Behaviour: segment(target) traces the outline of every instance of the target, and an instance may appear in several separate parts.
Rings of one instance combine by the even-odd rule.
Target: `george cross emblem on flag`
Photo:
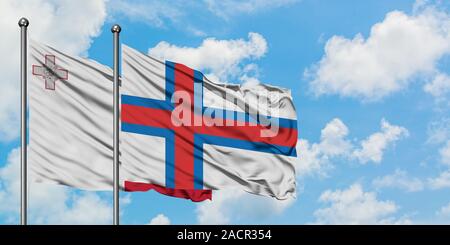
[[[68,79],[68,71],[57,66],[56,65],[56,57],[53,55],[45,55],[45,64],[42,65],[44,66],[32,65],[32,74],[38,76],[42,76],[45,81],[45,89],[51,90],[55,90],[56,86],[56,81],[59,80],[67,81]]]

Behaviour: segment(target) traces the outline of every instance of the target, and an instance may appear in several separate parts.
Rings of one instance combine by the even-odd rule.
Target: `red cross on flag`
[[[36,65],[32,65],[32,74],[36,76],[41,76],[45,81],[45,88],[51,90],[55,90],[55,84],[57,80],[60,80],[67,81],[68,77],[68,71],[64,69],[56,67],[56,56],[54,55],[45,55],[45,61],[43,65],[43,66]]]

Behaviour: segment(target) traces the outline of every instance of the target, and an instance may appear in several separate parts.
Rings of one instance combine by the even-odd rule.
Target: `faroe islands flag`
[[[121,125],[121,168],[120,176],[127,191],[142,191],[153,189],[163,194],[186,198],[196,201],[211,199],[211,190],[227,188],[239,188],[251,193],[285,199],[295,194],[295,173],[294,162],[296,158],[297,127],[296,114],[289,90],[260,84],[252,86],[214,83],[206,78],[203,74],[184,65],[147,56],[125,45],[122,45]]]

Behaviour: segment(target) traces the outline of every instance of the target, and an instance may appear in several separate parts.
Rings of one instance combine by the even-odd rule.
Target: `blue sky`
[[[18,18],[22,15],[31,17],[30,35],[39,41],[45,42],[69,53],[85,56],[111,66],[112,36],[110,30],[113,23],[122,25],[121,42],[139,50],[184,62],[222,81],[241,83],[251,79],[291,89],[297,111],[299,134],[299,158],[297,164],[298,188],[297,199],[281,203],[266,197],[216,192],[212,203],[197,204],[160,195],[153,192],[123,194],[122,224],[166,223],[177,224],[220,223],[243,224],[270,224],[341,223],[362,224],[385,223],[450,223],[450,215],[450,5],[444,1],[385,0],[343,1],[308,0],[252,1],[175,1],[170,4],[164,1],[89,1],[77,7],[68,1],[49,1],[39,0],[34,7],[27,1],[6,1],[0,5],[0,11],[10,10],[0,23],[12,37],[0,42],[1,52],[12,57],[17,56]],[[7,76],[0,82],[12,93],[2,95],[0,142],[0,201],[0,223],[17,223],[18,213],[13,206],[18,203],[12,170],[17,157],[18,137],[17,63],[4,60],[0,69]],[[58,197],[54,199],[55,210],[39,199],[30,211],[31,223],[106,223],[110,221],[111,193],[89,193],[55,186]],[[232,52],[235,58],[212,58],[208,47],[219,43],[224,52]],[[40,17],[36,7],[48,12],[50,16]],[[187,50],[199,55],[197,61],[186,54]],[[53,197],[48,193],[35,198]],[[67,21],[57,22],[64,16]],[[86,209],[99,210],[90,213]]]

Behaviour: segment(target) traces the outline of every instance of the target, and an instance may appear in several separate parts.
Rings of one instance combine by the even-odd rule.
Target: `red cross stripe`
[[[45,89],[51,90],[55,90],[56,86],[56,81],[59,80],[67,81],[68,79],[68,71],[64,69],[62,69],[56,66],[56,61],[55,63],[56,57],[53,55],[45,55],[45,62],[44,66],[32,65],[32,74],[38,76],[42,76],[45,81]]]

